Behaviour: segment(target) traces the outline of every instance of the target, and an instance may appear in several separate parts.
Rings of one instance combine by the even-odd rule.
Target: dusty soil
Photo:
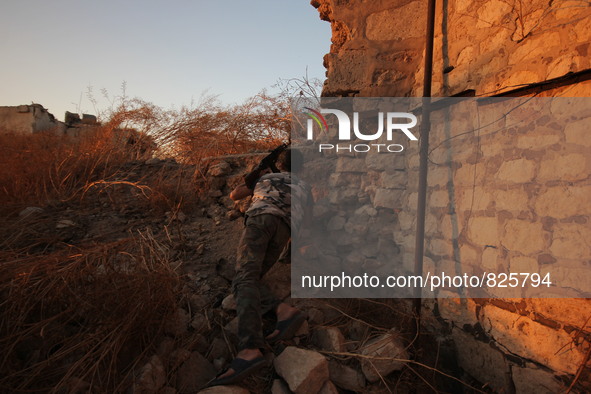
[[[234,205],[227,196],[232,187],[241,181],[245,166],[257,159],[228,158],[223,165],[214,162],[201,171],[169,160],[150,160],[146,162],[131,162],[123,167],[116,178],[90,186],[81,198],[72,201],[52,202],[27,216],[6,218],[5,224],[14,230],[1,244],[4,250],[26,249],[31,254],[51,254],[62,250],[87,249],[97,245],[117,245],[130,239],[149,238],[173,266],[179,279],[174,310],[167,311],[150,341],[142,344],[127,343],[118,351],[129,355],[121,374],[126,392],[157,393],[195,392],[234,357],[236,320],[229,295],[236,250],[243,225],[243,213],[247,204]],[[279,345],[268,354],[271,359],[289,344],[321,350],[323,345],[314,334],[318,327],[336,327],[344,337],[344,352],[355,352],[369,340],[396,327],[403,332],[400,338],[407,344],[410,340],[403,335],[412,322],[405,305],[391,300],[288,300],[308,313],[309,320],[293,340]],[[390,392],[394,386],[397,392],[409,392],[424,384],[412,371],[403,369],[357,391],[377,393]],[[252,392],[270,392],[274,381],[279,377],[271,367],[240,384]],[[289,297],[289,266],[277,265],[266,280],[281,298]],[[59,389],[71,392],[101,392],[100,383],[88,376],[79,378],[74,374]],[[31,364],[42,337],[20,348],[19,358],[11,365],[14,372]],[[333,362],[360,370],[359,360],[350,356],[333,356]],[[274,326],[274,316],[265,316],[265,329],[270,331]],[[72,365],[60,358],[59,370]],[[5,389],[11,381],[7,380],[0,383]],[[118,354],[117,360],[126,359],[125,354]],[[33,389],[40,387],[33,382],[29,387]]]

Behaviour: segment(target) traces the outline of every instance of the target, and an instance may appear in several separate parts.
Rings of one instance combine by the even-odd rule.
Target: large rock
[[[366,384],[366,380],[363,374],[357,370],[333,360],[329,361],[329,372],[330,380],[339,387],[343,388],[343,389],[355,392],[359,392],[363,390]]]
[[[188,331],[188,327],[190,320],[190,316],[188,312],[182,308],[178,308],[175,312],[165,324],[164,329],[165,333],[175,336],[179,336],[184,334]]]
[[[179,391],[181,393],[195,392],[201,388],[216,375],[216,371],[211,363],[198,352],[192,352],[190,357],[182,364],[178,371],[177,376],[176,387]]]
[[[540,252],[545,248],[545,243],[546,233],[543,228],[543,224],[539,222],[533,222],[526,220],[511,219],[507,221],[504,230],[504,235],[501,242],[508,250],[517,251],[525,255],[528,255]]]
[[[233,294],[230,294],[224,298],[221,305],[223,310],[230,311],[232,311],[236,309],[236,302]]]
[[[314,331],[312,338],[312,342],[322,350],[334,352],[345,352],[345,339],[343,335],[340,330],[336,327],[317,327]]]
[[[499,392],[507,387],[506,376],[508,371],[508,367],[503,354],[499,351],[494,349],[488,344],[477,340],[472,336],[459,329],[454,329],[452,335],[457,351],[457,357],[459,365],[470,375],[494,390]]]
[[[210,387],[205,389],[198,392],[198,394],[247,394],[251,393],[248,390],[241,387],[235,386],[213,386],[215,387]]]
[[[271,390],[271,394],[291,394],[291,392],[289,389],[287,385],[283,380],[279,379],[275,379],[273,382]]]
[[[577,215],[591,215],[591,204],[588,203],[588,196],[591,195],[591,186],[588,185],[562,186],[549,187],[537,195],[537,199],[535,203],[535,211],[542,216],[549,216],[558,219],[566,218]]]
[[[530,394],[566,392],[567,388],[564,384],[559,381],[553,373],[547,370],[539,368],[534,363],[526,363],[524,368],[514,365],[511,368],[513,381],[517,393]]]
[[[586,260],[591,254],[591,245],[588,243],[591,238],[591,229],[588,224],[568,223],[557,223],[553,228],[552,235],[553,239],[550,248],[550,253],[559,259],[569,259],[578,260],[582,262]],[[584,289],[587,287],[583,285],[580,289]]]
[[[160,358],[155,354],[143,368],[142,368],[138,382],[134,387],[133,392],[135,394],[155,394],[163,387],[166,382],[166,376],[164,366]]]
[[[325,357],[319,353],[290,346],[285,349],[274,361],[275,370],[288,384],[290,389],[297,394],[312,393],[319,392],[329,377],[328,363]]]
[[[380,380],[380,378],[388,375],[394,371],[401,370],[405,364],[403,360],[408,360],[408,354],[403,343],[401,342],[397,333],[393,331],[391,331],[371,341],[370,341],[361,349],[360,353],[365,356],[369,356],[361,359],[361,363],[362,371],[368,381],[373,382]]]
[[[208,174],[211,176],[218,177],[224,176],[230,173],[231,172],[231,168],[230,164],[224,161],[220,161],[220,162],[216,164],[209,168]]]
[[[550,327],[532,320],[528,317],[519,315],[492,305],[487,305],[482,308],[480,318],[483,329],[497,342],[511,353],[516,354],[559,372],[574,374],[583,361],[584,355],[580,348],[573,345],[573,339],[567,331]]]
[[[397,41],[412,38],[419,38],[424,36],[424,30],[422,23],[408,23],[409,20],[417,21],[421,19],[420,16],[426,15],[426,3],[421,1],[416,1],[405,4],[403,7],[387,9],[383,11],[374,13],[368,16],[366,34],[368,39],[373,40],[393,40]]]
[[[327,380],[319,392],[319,394],[339,394],[339,392],[336,386],[329,380],[328,382]]]

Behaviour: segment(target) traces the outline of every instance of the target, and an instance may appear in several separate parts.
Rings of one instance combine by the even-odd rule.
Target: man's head
[[[281,171],[285,171],[297,173],[301,170],[303,166],[304,160],[302,153],[297,149],[292,148],[288,148],[282,152],[279,156],[277,160],[277,166]]]

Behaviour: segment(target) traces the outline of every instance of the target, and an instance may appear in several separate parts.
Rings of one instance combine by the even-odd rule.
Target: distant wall
[[[63,123],[57,121],[54,116],[47,111],[41,104],[32,104],[31,105],[9,106],[4,106],[0,107],[0,131],[5,133],[26,134],[30,134],[42,131],[53,131],[57,133],[63,133],[65,127]]]
[[[65,117],[65,122],[59,121],[40,104],[30,104],[32,105],[8,106],[4,106],[0,107],[0,133],[31,134],[47,131],[51,132],[57,135],[66,135],[77,138],[83,136],[96,129],[99,124],[95,115],[83,114],[82,118],[77,114],[66,112]]]
[[[477,133],[445,143],[455,131],[437,127],[431,131],[432,147],[440,146],[430,154],[425,249],[425,268],[480,270],[511,267],[512,271],[544,272],[556,262],[573,270],[564,276],[581,289],[587,284],[577,283],[576,270],[587,270],[591,257],[591,211],[588,197],[591,193],[590,139],[564,121],[559,125],[533,118],[527,134],[500,124],[496,132]],[[585,74],[590,68],[588,52],[591,41],[591,8],[577,1],[437,1],[433,96],[448,96],[471,90],[477,95],[490,95],[561,77],[567,81],[561,86],[525,94],[553,97],[591,97],[591,84]],[[546,299],[528,298],[476,299],[441,298],[424,302],[423,325],[439,335],[444,332],[455,342],[458,364],[469,374],[498,392],[563,392],[578,373],[591,342],[591,299]],[[395,0],[313,0],[321,18],[330,22],[333,30],[331,51],[324,58],[327,75],[323,96],[421,96],[422,90],[426,2]],[[354,168],[336,165],[333,186],[347,184],[347,199],[368,196],[375,209],[389,208],[398,214],[382,232],[391,231],[400,249],[394,260],[412,268],[418,179],[418,151],[410,148],[393,168],[370,167],[371,175],[362,179]],[[579,384],[589,390],[589,367],[583,369]],[[492,119],[485,107],[480,107],[480,118]],[[333,205],[341,199],[333,189]],[[589,113],[579,120],[588,124]],[[581,77],[568,79],[576,71]]]

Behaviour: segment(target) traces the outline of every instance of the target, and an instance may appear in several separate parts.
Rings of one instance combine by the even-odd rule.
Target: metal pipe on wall
[[[432,79],[435,17],[436,0],[429,0],[428,7],[425,52],[422,115],[420,131],[419,160],[419,177],[415,247],[415,254],[414,265],[415,275],[423,275],[423,262],[425,229],[426,201],[428,164],[429,137],[430,127],[430,103]],[[421,295],[422,288],[418,287],[414,291],[413,311],[418,321],[416,330],[420,330],[420,317],[422,300]]]

